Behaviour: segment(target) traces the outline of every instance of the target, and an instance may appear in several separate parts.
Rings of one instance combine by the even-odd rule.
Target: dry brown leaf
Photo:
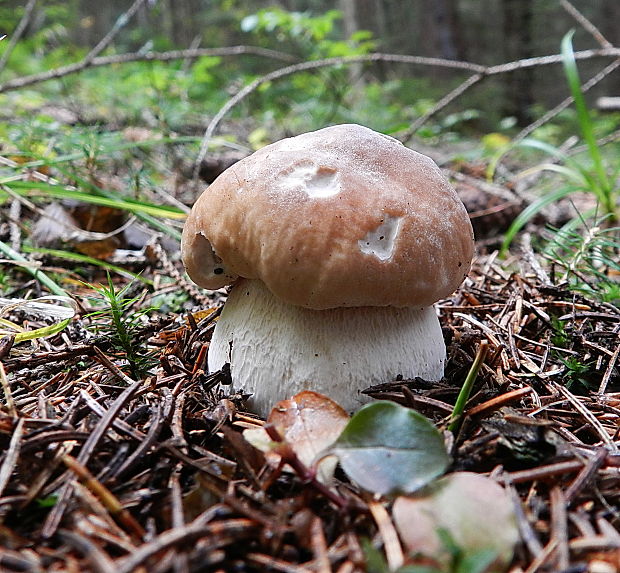
[[[318,460],[320,456],[339,436],[349,420],[347,413],[336,403],[327,397],[313,391],[304,391],[289,399],[278,402],[269,415],[266,423],[273,425],[277,432],[292,449],[302,463],[311,468]],[[264,428],[244,430],[244,437],[255,447],[266,453],[267,460],[274,465],[280,464],[280,456],[274,451],[279,445],[270,438]],[[332,455],[320,461],[317,469],[319,481],[327,484],[333,475],[337,461]]]

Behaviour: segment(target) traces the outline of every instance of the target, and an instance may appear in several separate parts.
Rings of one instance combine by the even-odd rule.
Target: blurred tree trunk
[[[347,38],[359,30],[371,30],[376,38],[381,41],[389,34],[386,28],[386,9],[385,0],[339,0],[339,8],[343,14],[343,22],[345,37]]]
[[[601,18],[602,24],[600,29],[606,39],[615,46],[620,46],[620,1],[615,0],[603,3],[601,10]],[[606,79],[606,84],[612,92],[607,95],[616,95],[620,96],[620,74],[617,70]]]
[[[422,49],[426,55],[448,59],[465,59],[465,50],[460,33],[460,20],[458,10],[458,0],[423,0],[420,21],[420,35]]]
[[[375,38],[380,40],[386,36],[385,4],[383,0],[340,0],[339,7],[343,15],[343,29],[345,38],[349,38],[358,31],[363,30],[371,30]],[[361,77],[363,68],[362,64],[355,64],[349,67],[351,80],[356,81]]]
[[[82,0],[79,4],[79,22],[77,30],[74,30],[76,41],[83,46],[93,46],[109,31],[115,20],[116,9],[115,2],[100,2],[93,0]]]
[[[172,21],[172,41],[175,46],[185,48],[189,47],[196,36],[202,32],[201,27],[201,15],[205,11],[204,6],[201,10],[201,4],[200,0],[185,0],[180,2],[172,0],[168,3]]]
[[[502,0],[504,42],[505,48],[504,61],[514,61],[534,56],[532,28],[533,12],[533,0]],[[505,78],[505,98],[504,113],[516,117],[518,125],[524,126],[532,122],[532,107],[535,101],[533,89],[535,78],[534,68],[526,68],[509,74]]]

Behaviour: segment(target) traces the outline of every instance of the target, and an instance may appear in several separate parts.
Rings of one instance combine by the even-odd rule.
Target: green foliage
[[[252,33],[259,38],[267,36],[274,39],[280,44],[287,45],[309,59],[335,56],[352,55],[357,49],[359,54],[371,49],[373,45],[370,32],[363,31],[351,37],[350,42],[344,42],[333,39],[335,24],[341,17],[341,13],[336,10],[330,10],[322,14],[315,15],[308,12],[290,12],[276,7],[262,10],[246,17],[241,22],[240,27],[243,32]]]
[[[350,68],[342,66],[333,66],[318,71],[297,73],[284,80],[265,85],[250,98],[252,112],[261,118],[260,125],[268,126],[285,123],[290,131],[304,131],[320,125],[345,121],[350,121],[351,107],[363,110],[363,105],[356,107],[357,98],[350,88]],[[341,18],[340,11],[330,10],[323,14],[313,14],[309,12],[290,12],[277,8],[269,8],[245,17],[241,22],[241,30],[252,35],[252,42],[294,54],[304,61],[335,57],[345,57],[370,53],[376,47],[370,31],[358,31],[345,40],[341,39],[336,25]]]
[[[472,552],[464,551],[453,539],[449,531],[440,527],[438,534],[441,540],[443,546],[449,553],[451,558],[449,569],[450,573],[485,573],[497,557],[496,552],[492,549],[485,549]]]
[[[61,260],[73,262],[78,264],[77,273],[86,265],[91,265],[133,280],[137,280],[145,284],[152,285],[153,281],[130,271],[120,266],[109,263],[103,260],[88,256],[81,253],[65,250],[29,247],[24,245],[22,248],[25,253],[36,253],[50,256]],[[0,289],[2,284],[2,276],[0,273]]]
[[[555,346],[561,348],[567,348],[571,340],[570,334],[566,330],[565,322],[561,320],[556,316],[551,315],[551,326],[552,330],[551,343]]]
[[[152,188],[155,184],[152,179],[161,176],[162,167],[158,154],[169,145],[181,145],[198,141],[198,137],[158,137],[138,142],[128,141],[118,132],[101,132],[97,129],[80,128],[63,130],[53,123],[32,122],[21,129],[22,123],[17,123],[11,128],[13,149],[8,151],[16,163],[14,168],[4,168],[0,170],[0,206],[11,197],[7,191],[35,200],[67,200],[120,209],[132,214],[151,227],[176,239],[180,239],[180,232],[165,220],[183,220],[186,213],[175,207],[155,204],[140,197],[142,188]],[[104,181],[109,177],[108,173],[117,169],[116,164],[129,164],[126,188],[134,188],[134,198],[129,198],[126,193],[119,192],[100,182],[99,174],[104,173]],[[59,183],[29,180],[28,172],[33,169],[44,170],[53,169],[57,178],[59,173],[75,185],[77,190]],[[137,155],[140,159],[140,169],[132,174],[131,168]]]
[[[593,376],[595,372],[596,360],[584,362],[579,357],[571,356],[566,357],[558,356],[558,358],[566,368],[566,372],[562,376],[564,382],[567,388],[575,392],[584,393],[588,393],[595,390],[596,386],[593,380]]]
[[[614,220],[618,220],[617,207],[616,203],[618,190],[614,190],[613,184],[607,175],[600,150],[595,137],[592,120],[581,89],[581,85],[572,45],[572,37],[575,32],[571,31],[562,39],[562,52],[564,69],[574,101],[581,130],[588,149],[589,155],[593,165],[593,169],[588,179],[592,190],[601,204],[604,214],[609,214]]]
[[[145,374],[155,365],[156,361],[150,353],[145,351],[137,334],[143,325],[143,319],[154,308],[135,309],[140,299],[139,297],[125,298],[128,292],[132,287],[133,283],[129,283],[121,289],[117,291],[109,274],[107,275],[108,285],[90,286],[98,295],[97,303],[103,304],[103,308],[87,315],[91,320],[90,328],[96,335],[105,338],[116,352],[122,353],[127,361],[130,372],[133,377],[138,378]]]
[[[544,142],[535,140],[524,140],[518,146],[542,150],[553,158],[553,162],[540,165],[523,173],[522,177],[543,171],[561,175],[564,182],[530,204],[515,220],[505,235],[502,250],[506,250],[520,229],[546,206],[576,192],[587,192],[596,200],[602,214],[609,217],[609,223],[617,222],[620,218],[619,206],[620,190],[618,186],[618,175],[620,171],[620,162],[617,155],[612,155],[611,159],[606,162],[601,149],[596,140],[593,117],[585,102],[576,65],[572,44],[572,32],[565,36],[562,42],[562,52],[564,68],[567,81],[574,99],[580,130],[586,145],[586,160],[578,160],[569,156],[560,149]],[[493,173],[499,160],[508,150],[504,149],[489,166],[489,174]]]
[[[57,503],[58,499],[57,495],[52,494],[43,498],[35,498],[35,503],[39,508],[46,509],[54,507]]]
[[[3,267],[0,271],[0,296],[2,296],[8,289],[11,283],[10,279],[10,275],[7,268],[6,270],[6,265],[3,265]]]
[[[75,191],[59,185],[54,185],[46,183],[18,181],[0,181],[0,183],[11,189],[18,194],[31,197],[40,197],[70,199],[75,199],[86,203],[118,208],[134,214],[152,226],[180,240],[180,233],[154,217],[167,217],[181,220],[185,216],[180,210],[169,207],[160,207],[147,203],[123,198],[117,193],[107,190],[104,197],[93,193],[98,189],[95,185],[86,186],[90,188],[90,192],[86,191]],[[0,192],[0,200],[6,198],[5,194]]]
[[[581,218],[574,220],[580,225],[570,224],[559,230],[554,230],[552,236],[543,250],[543,255],[557,268],[563,271],[558,281],[573,291],[578,292],[599,301],[620,305],[620,227],[610,227],[606,225],[610,217],[606,216],[589,222]]]
[[[597,383],[596,360],[584,361],[580,356],[572,355],[567,355],[560,351],[553,349],[553,354],[557,359],[565,368],[562,375],[562,379],[567,388],[580,393],[588,393],[596,388]],[[569,349],[575,341],[566,327],[566,323],[553,315],[551,318],[552,334],[551,341],[555,347]]]
[[[426,485],[446,470],[449,460],[441,435],[430,421],[415,411],[391,402],[377,401],[363,407],[356,412],[329,451],[337,456],[345,473],[365,489],[381,495],[390,495],[413,492]]]
[[[363,539],[361,544],[365,560],[365,565],[367,573],[446,573],[446,572],[431,566],[415,565],[407,565],[400,567],[394,571],[389,566],[383,553],[373,545],[371,541],[367,539]]]

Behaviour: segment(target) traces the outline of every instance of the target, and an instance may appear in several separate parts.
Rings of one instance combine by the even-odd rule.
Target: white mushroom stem
[[[371,385],[393,381],[399,377],[410,378],[418,376],[427,380],[439,380],[443,376],[446,353],[440,325],[434,308],[357,307],[315,310],[289,305],[274,297],[260,280],[242,280],[232,289],[216,326],[209,349],[208,366],[211,372],[218,370],[226,363],[230,363],[234,389],[253,394],[248,406],[263,417],[268,414],[277,401],[288,398],[303,390],[311,390],[327,395],[348,411],[353,411],[370,399],[360,392]]]

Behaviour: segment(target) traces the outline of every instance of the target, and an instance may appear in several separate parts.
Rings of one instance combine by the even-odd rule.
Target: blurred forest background
[[[133,4],[126,0],[107,1],[73,0],[64,2],[42,2],[35,4],[20,42],[14,48],[3,72],[4,79],[28,74],[78,61],[116,26],[124,24],[107,53],[139,52],[249,45],[277,50],[286,61],[304,61],[327,57],[366,54],[373,51],[467,61],[489,66],[558,52],[562,35],[576,27],[575,50],[595,47],[592,38],[556,0],[367,0],[258,2],[247,0],[196,0],[143,2],[129,23],[116,20]],[[433,66],[417,66],[381,61],[295,75],[275,86],[264,86],[250,101],[251,109],[242,109],[242,116],[256,118],[264,128],[296,132],[334,122],[356,121],[390,133],[402,129],[468,75],[465,71]],[[51,91],[92,105],[79,113],[94,122],[103,119],[127,122],[150,112],[186,131],[192,122],[186,113],[213,114],[239,87],[274,68],[274,59],[258,55],[239,57],[205,57],[198,59],[118,65],[111,69],[91,70],[79,77],[64,77]],[[569,93],[560,65],[526,68],[492,78],[466,94],[450,111],[459,111],[447,121],[479,132],[527,125]],[[613,0],[579,0],[573,5],[594,24],[612,45],[620,44],[620,3]],[[10,37],[24,13],[24,2],[7,0],[0,3],[0,31]],[[590,98],[620,93],[620,74],[611,74],[592,90]],[[600,59],[581,63],[582,75],[587,78],[601,69]],[[33,93],[19,94],[25,108],[33,108]],[[0,47],[0,56],[8,44],[8,37]],[[272,125],[286,118],[286,124]]]

